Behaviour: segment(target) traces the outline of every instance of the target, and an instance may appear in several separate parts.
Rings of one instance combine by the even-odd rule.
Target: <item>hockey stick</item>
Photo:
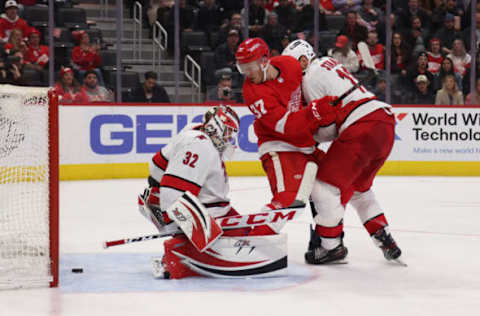
[[[254,213],[242,215],[235,215],[216,219],[217,223],[224,229],[233,229],[245,227],[250,227],[272,223],[279,223],[285,221],[289,221],[298,218],[305,207],[305,203],[300,205],[282,209],[278,209],[260,213]],[[166,227],[166,231],[164,233],[116,240],[110,241],[103,242],[103,248],[107,249],[109,247],[150,240],[156,239],[173,235],[183,233],[176,225],[171,227]]]
[[[115,246],[132,243],[146,241],[160,238],[164,237],[171,236],[171,233],[166,233],[162,234],[158,234],[142,236],[133,238],[121,239],[122,240],[107,241],[103,243],[103,248],[106,249],[110,247]]]
[[[334,107],[338,105],[344,98],[351,94],[351,93],[362,85],[360,81],[358,81],[358,82],[345,92],[337,99],[334,101],[333,101],[331,105]]]

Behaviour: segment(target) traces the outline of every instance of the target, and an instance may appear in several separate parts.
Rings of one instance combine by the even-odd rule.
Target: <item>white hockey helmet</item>
[[[203,120],[203,129],[207,135],[208,135],[219,152],[224,153],[229,150],[233,152],[233,143],[237,136],[239,130],[240,122],[239,118],[235,111],[229,105],[218,105],[220,106],[215,106],[207,111],[204,115]]]
[[[299,39],[292,41],[284,50],[283,49],[282,55],[288,55],[293,57],[298,60],[304,55],[307,59],[309,64],[314,59],[316,55],[313,48],[307,41]]]

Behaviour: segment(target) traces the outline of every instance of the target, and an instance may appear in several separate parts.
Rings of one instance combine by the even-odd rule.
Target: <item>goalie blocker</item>
[[[281,276],[286,274],[287,262],[287,239],[285,234],[276,234],[270,229],[261,229],[263,225],[233,229],[228,230],[228,225],[223,225],[222,218],[213,219],[206,209],[194,195],[187,191],[166,210],[166,214],[184,233],[175,235],[170,239],[164,242],[165,253],[163,258],[153,258],[153,273],[155,277],[163,277],[177,279],[192,276],[202,276],[232,278]]]

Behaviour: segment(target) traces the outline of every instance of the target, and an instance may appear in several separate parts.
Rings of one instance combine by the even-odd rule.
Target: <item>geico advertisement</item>
[[[451,108],[443,107],[413,108],[400,108],[394,108],[396,119],[396,132],[395,143],[391,154],[388,160],[409,161],[478,161],[480,157],[480,107]]]
[[[182,130],[187,124],[201,122],[204,113],[211,106],[184,106],[180,105],[168,106],[60,106],[60,164],[108,163],[132,163],[149,161],[154,154],[168,143],[171,138]],[[242,106],[234,107],[240,118],[240,128],[237,143],[237,148],[233,160],[239,161],[258,160],[258,154],[257,139],[253,130],[253,124],[254,117],[246,107]]]

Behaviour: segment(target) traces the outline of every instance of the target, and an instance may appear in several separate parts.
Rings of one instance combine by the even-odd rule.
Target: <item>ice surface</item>
[[[144,179],[61,182],[61,231],[61,255],[60,288],[54,289],[0,291],[0,315],[58,316],[69,315],[93,316],[104,315],[172,316],[177,315],[293,315],[350,315],[355,316],[390,315],[478,315],[480,308],[480,178],[406,177],[380,177],[375,181],[374,189],[390,223],[392,232],[403,252],[407,268],[388,263],[366,234],[353,209],[348,208],[345,220],[345,244],[349,249],[348,264],[332,266],[308,266],[303,263],[303,254],[307,245],[309,214],[287,225],[289,253],[289,277],[282,278],[235,280],[220,280],[199,278],[180,280],[155,280],[151,275],[150,258],[162,253],[162,240],[157,240],[103,249],[102,241],[155,233],[155,228],[137,212],[136,195],[141,192],[146,183]],[[234,206],[242,213],[255,211],[270,199],[267,181],[262,177],[250,178],[231,178],[231,195]],[[83,274],[71,274],[71,268],[84,268]]]

